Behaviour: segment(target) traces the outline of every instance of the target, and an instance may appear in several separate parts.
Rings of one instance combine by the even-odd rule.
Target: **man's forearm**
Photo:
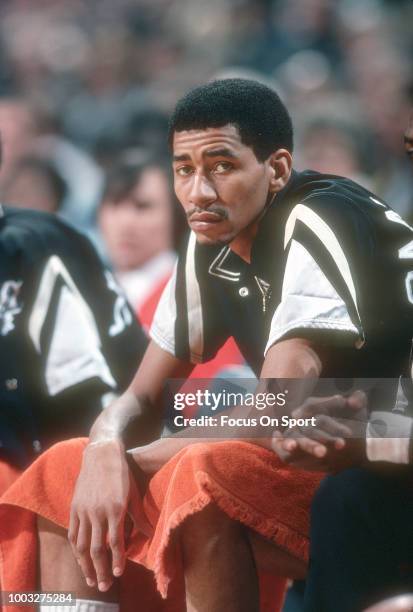
[[[291,400],[291,408],[302,401],[310,392],[321,369],[321,364],[317,354],[311,345],[303,341],[287,341],[281,346],[273,347],[270,352],[272,353],[272,367],[264,367],[257,389],[259,393],[282,391],[285,385],[288,389]],[[156,441],[144,447],[135,449],[131,452],[136,462],[143,471],[148,474],[155,473],[180,450],[192,444],[206,442],[210,443],[238,439],[267,448],[272,448],[271,442],[272,430],[267,427],[254,427],[254,436],[251,435],[251,426],[240,427],[228,429],[228,436],[223,435],[217,436],[217,430],[213,427],[202,427],[202,436],[199,436],[199,427],[189,427],[172,437]],[[247,410],[245,407],[236,406],[219,413],[234,419],[245,419],[254,416],[254,407]],[[277,417],[277,410],[272,407],[268,406],[259,414],[265,414],[271,417]],[[300,379],[302,384],[297,384],[297,380],[290,379]]]
[[[196,443],[213,443],[226,441],[224,438],[184,437],[172,437],[170,438],[163,438],[155,441],[145,446],[135,448],[128,451],[135,462],[144,473],[148,475],[153,475],[160,469],[181,450]],[[270,447],[265,438],[238,438],[237,439],[255,444],[259,446]]]
[[[93,425],[90,434],[90,443],[96,443],[117,440],[123,443],[126,447],[146,444],[158,438],[160,434],[161,425],[158,411],[150,404],[149,399],[142,396],[136,396],[132,391],[128,390],[103,411]]]

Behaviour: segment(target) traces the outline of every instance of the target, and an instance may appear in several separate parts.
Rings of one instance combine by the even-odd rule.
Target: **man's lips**
[[[195,212],[190,215],[188,220],[191,227],[194,231],[198,231],[200,232],[208,230],[227,218],[221,213],[209,211],[203,211],[201,212]]]
[[[209,224],[212,223],[217,223],[223,220],[223,215],[213,212],[203,212],[199,213],[193,213],[190,217],[190,222],[192,223],[196,222],[197,223],[205,223]]]

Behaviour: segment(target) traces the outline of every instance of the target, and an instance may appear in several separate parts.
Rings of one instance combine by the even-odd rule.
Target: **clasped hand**
[[[282,460],[299,468],[321,471],[337,471],[353,465],[359,465],[365,457],[365,436],[367,421],[366,394],[361,391],[355,391],[349,396],[336,395],[325,398],[310,397],[299,407],[292,412],[292,418],[310,421],[308,417],[315,417],[312,425],[296,426],[275,433],[272,442],[272,447]]]

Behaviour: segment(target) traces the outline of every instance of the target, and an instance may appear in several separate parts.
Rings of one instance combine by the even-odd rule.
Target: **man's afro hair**
[[[253,80],[237,78],[212,81],[188,92],[177,104],[169,122],[168,140],[171,147],[174,133],[186,130],[216,128],[231,124],[237,128],[242,142],[253,149],[258,161],[265,161],[276,149],[284,148],[291,152],[293,148],[293,132],[291,119],[287,110],[277,93],[265,85]]]

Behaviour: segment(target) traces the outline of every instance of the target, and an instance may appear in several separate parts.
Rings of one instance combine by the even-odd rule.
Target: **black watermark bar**
[[[294,430],[296,435],[312,436],[312,431],[331,425],[329,418],[342,425],[341,436],[349,438],[382,437],[387,438],[410,438],[412,434],[413,404],[413,387],[411,379],[369,378],[272,379],[263,380],[234,378],[194,379],[189,380],[173,379],[167,381],[164,396],[164,437],[213,438],[232,439],[260,437],[264,438]]]

